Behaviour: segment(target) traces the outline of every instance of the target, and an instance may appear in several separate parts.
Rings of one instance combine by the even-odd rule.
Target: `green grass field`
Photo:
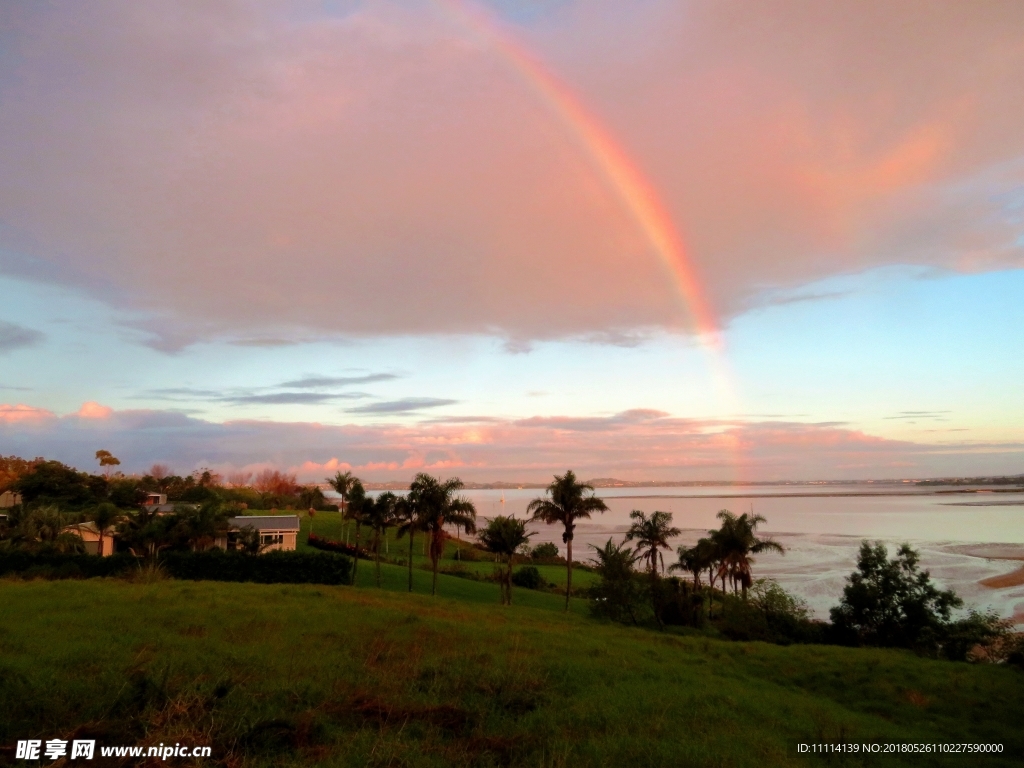
[[[1019,765],[1024,757],[1024,675],[1013,669],[929,661],[904,652],[729,642],[601,624],[577,612],[561,613],[557,596],[517,591],[521,605],[499,607],[496,585],[442,576],[438,598],[423,594],[430,573],[419,571],[416,594],[368,588],[165,581],[138,585],[119,580],[0,582],[0,746],[25,738],[96,738],[100,744],[209,744],[223,765],[424,766],[578,766]],[[1002,743],[1001,757],[797,755],[796,744],[822,742]],[[404,571],[392,565],[387,579],[392,590]],[[361,563],[361,586],[372,575]]]
[[[481,552],[478,561],[456,560],[457,542],[449,542],[440,565],[441,569],[454,567],[458,564],[467,571],[474,572],[485,576],[493,572],[496,563]],[[339,513],[319,512],[313,520],[313,531],[319,536],[330,539],[344,540],[344,524]],[[387,547],[387,555],[391,560],[398,559],[407,562],[409,543],[407,538],[397,539],[393,529],[388,531],[386,546],[382,543],[382,554]],[[566,581],[566,570],[564,566],[541,565],[535,566],[546,580],[564,592]],[[414,571],[418,568],[428,568],[431,564],[423,549],[425,537],[418,533],[413,542],[413,553]],[[573,576],[573,590],[586,588],[596,581],[596,576],[591,572],[575,569]],[[297,549],[307,551],[317,551],[307,544],[310,520],[303,516]],[[361,544],[368,548],[370,531],[363,529]],[[359,566],[360,584],[370,584],[363,581],[363,571],[366,561],[361,561]],[[354,544],[355,526],[349,523],[349,542]],[[590,558],[590,552],[577,553],[576,557],[585,561]],[[401,583],[401,588],[407,588],[407,580]],[[387,588],[397,587],[389,582]],[[429,592],[429,578],[426,586]]]

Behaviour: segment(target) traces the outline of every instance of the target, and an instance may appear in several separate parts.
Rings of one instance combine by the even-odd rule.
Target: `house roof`
[[[86,532],[99,536],[98,526],[92,521],[79,523],[70,525],[61,530],[64,532]],[[112,535],[115,531],[114,526],[110,526],[104,531],[104,535]]]
[[[250,526],[258,531],[300,531],[300,518],[296,515],[270,515],[268,516],[242,516],[227,518],[230,529],[239,529]]]

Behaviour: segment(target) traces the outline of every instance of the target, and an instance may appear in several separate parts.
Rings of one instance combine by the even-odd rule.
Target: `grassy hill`
[[[484,576],[490,575],[494,570],[495,564],[486,553],[476,553],[480,560],[455,559],[456,550],[461,548],[464,556],[469,548],[469,542],[448,541],[440,569],[457,568]],[[313,530],[318,536],[336,540],[344,540],[344,524],[339,514],[320,512],[313,520]],[[386,546],[389,558],[407,562],[409,543],[408,538],[397,539],[395,529],[388,529],[387,540],[382,546],[382,557]],[[554,565],[537,565],[537,569],[546,580],[564,593],[566,578],[566,567]],[[431,567],[430,559],[425,554],[424,545],[426,537],[418,534],[413,542],[414,579],[421,579],[425,577],[415,574],[417,569]],[[573,589],[585,589],[597,580],[595,574],[574,568]],[[297,546],[300,551],[319,551],[307,544],[310,529],[310,519],[303,516]],[[515,599],[523,599],[536,606],[549,605],[560,610],[564,607],[564,601],[537,601],[534,594],[516,590]],[[407,575],[394,574],[386,569],[388,582],[381,584],[387,589],[407,590]],[[358,571],[358,584],[369,586],[374,582],[369,577],[373,569],[373,564],[361,559]],[[485,602],[490,602],[495,591],[487,589],[483,593],[463,585],[457,588],[460,597],[478,594],[486,594]],[[364,528],[361,545],[369,548],[369,532]],[[349,542],[354,543],[354,525],[349,524]],[[576,555],[586,561],[592,553],[586,551]],[[581,602],[577,609],[585,612],[585,605]],[[430,591],[428,580],[426,590]]]
[[[563,614],[558,596],[517,590],[518,605],[501,608],[494,584],[442,577],[439,597],[368,588],[163,581],[147,585],[97,579],[86,581],[0,581],[0,746],[21,738],[97,738],[100,744],[209,744],[224,765],[483,766],[707,766],[1020,764],[1024,751],[1024,676],[1012,669],[928,661],[903,652],[733,643],[697,636],[677,636],[596,623],[577,610]],[[814,757],[797,755],[798,742],[841,741],[1003,743],[1004,754],[990,758],[923,755]],[[404,589],[404,570],[394,565],[386,569],[390,588]],[[416,571],[418,591],[429,586],[429,573]],[[361,563],[360,584],[368,584],[373,568]]]

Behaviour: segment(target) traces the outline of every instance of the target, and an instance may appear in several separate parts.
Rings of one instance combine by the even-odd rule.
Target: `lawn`
[[[1019,765],[1024,757],[1024,731],[1018,722],[1024,707],[1024,676],[1014,669],[930,661],[903,652],[736,643],[601,624],[583,615],[527,605],[498,606],[495,585],[445,577],[439,597],[368,588],[165,581],[142,585],[111,579],[80,581],[0,581],[0,746],[24,738],[96,738],[100,744],[209,744],[224,765],[423,766],[624,766],[953,765]],[[1006,752],[995,758],[896,755],[890,758],[798,756],[796,744],[840,740],[848,742],[1002,743]],[[417,571],[417,588],[422,591],[430,574]],[[402,575],[392,566],[389,584]]]
[[[456,560],[456,551],[460,548],[457,541],[450,541],[446,546],[445,554],[440,563],[440,569],[458,567],[485,576],[493,572],[495,564],[486,553],[478,552],[479,561],[469,561],[464,558]],[[330,539],[344,540],[344,523],[339,513],[318,512],[313,520],[313,531],[319,536]],[[386,542],[382,544],[382,553],[391,559],[407,562],[409,542],[407,538],[398,539],[394,529],[389,529]],[[565,566],[549,565],[537,565],[537,569],[546,580],[564,592],[567,574]],[[418,533],[413,542],[413,557],[414,569],[430,567],[431,563],[424,550],[425,536]],[[574,590],[586,588],[596,581],[596,575],[587,571],[574,568],[573,581]],[[317,551],[307,544],[311,520],[303,515],[297,547],[300,550]],[[368,547],[371,532],[364,528],[362,532],[361,546]],[[354,543],[355,529],[354,524],[349,523],[349,542]],[[463,536],[463,554],[470,540]],[[590,556],[585,552],[581,554],[584,561]],[[361,571],[365,562],[360,562]],[[407,580],[402,586],[407,588]]]

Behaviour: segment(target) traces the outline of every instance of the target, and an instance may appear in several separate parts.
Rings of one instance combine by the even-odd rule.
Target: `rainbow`
[[[704,290],[696,275],[682,238],[655,189],[622,147],[571,91],[552,74],[528,49],[502,30],[500,26],[481,10],[459,0],[435,0],[436,5],[490,45],[539,96],[575,137],[646,237],[654,251],[667,269],[703,343],[717,350],[721,348],[718,324]]]

